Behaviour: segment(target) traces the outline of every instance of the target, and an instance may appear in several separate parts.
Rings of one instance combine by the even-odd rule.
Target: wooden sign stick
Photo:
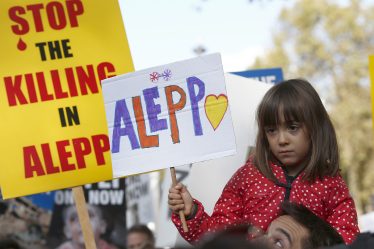
[[[188,229],[187,224],[183,210],[179,210],[179,214],[183,229],[184,232],[188,232]],[[170,169],[172,181],[172,186],[178,185],[177,184],[177,182],[175,169],[176,168],[172,167]]]
[[[82,186],[79,186],[77,187],[72,188],[75,204],[78,215],[79,220],[82,230],[86,249],[97,249],[94,236],[88,212],[84,195],[84,192]]]

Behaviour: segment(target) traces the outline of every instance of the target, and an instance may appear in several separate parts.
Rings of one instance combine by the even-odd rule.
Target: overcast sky
[[[201,45],[207,49],[206,53],[220,52],[222,56],[224,71],[228,72],[245,70],[253,61],[256,55],[262,55],[271,44],[271,31],[275,29],[278,15],[283,6],[289,5],[294,1],[286,0],[258,0],[251,3],[247,0],[235,0],[231,1],[221,0],[119,0],[120,4],[134,65],[136,70],[147,68],[190,58],[196,56],[193,50]]]

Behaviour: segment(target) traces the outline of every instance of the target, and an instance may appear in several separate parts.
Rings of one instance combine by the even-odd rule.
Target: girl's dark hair
[[[318,94],[309,82],[303,79],[290,79],[273,86],[264,96],[257,110],[257,115],[258,133],[256,141],[256,146],[254,154],[254,163],[261,173],[270,180],[277,181],[270,167],[269,161],[272,156],[265,132],[265,127],[272,126],[277,126],[280,122],[279,113],[283,113],[286,123],[294,121],[304,124],[310,137],[311,145],[309,153],[310,156],[304,170],[305,174],[302,179],[312,182],[319,178],[326,176],[333,176],[337,174],[339,170],[339,154],[335,130]]]

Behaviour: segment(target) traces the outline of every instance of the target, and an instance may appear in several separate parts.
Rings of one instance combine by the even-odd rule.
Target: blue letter
[[[187,81],[190,99],[194,125],[195,135],[198,136],[203,135],[203,134],[200,117],[199,112],[199,108],[198,103],[205,95],[205,84],[198,78],[194,76],[187,78]],[[195,89],[195,85],[199,86],[199,91],[197,95],[196,96]]]
[[[167,124],[166,119],[162,119],[158,120],[157,115],[161,113],[161,108],[159,104],[155,104],[154,101],[155,98],[159,98],[159,94],[158,89],[157,87],[147,89],[143,90],[143,94],[145,99],[147,114],[149,120],[151,132],[154,132],[159,130],[163,130],[167,129]]]
[[[134,130],[129,112],[126,105],[125,99],[120,100],[116,101],[115,112],[114,123],[112,139],[112,153],[118,153],[120,148],[120,140],[121,136],[125,136],[126,135],[128,136],[133,150],[138,148],[140,147]],[[121,120],[123,120],[126,127],[122,128],[121,129]]]

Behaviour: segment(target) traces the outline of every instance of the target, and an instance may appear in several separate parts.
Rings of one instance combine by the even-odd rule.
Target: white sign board
[[[218,53],[147,69],[111,78],[103,81],[102,85],[111,146],[113,173],[114,178],[170,167],[188,164],[235,154],[236,150],[235,139],[225,86],[225,81],[221,59]]]

